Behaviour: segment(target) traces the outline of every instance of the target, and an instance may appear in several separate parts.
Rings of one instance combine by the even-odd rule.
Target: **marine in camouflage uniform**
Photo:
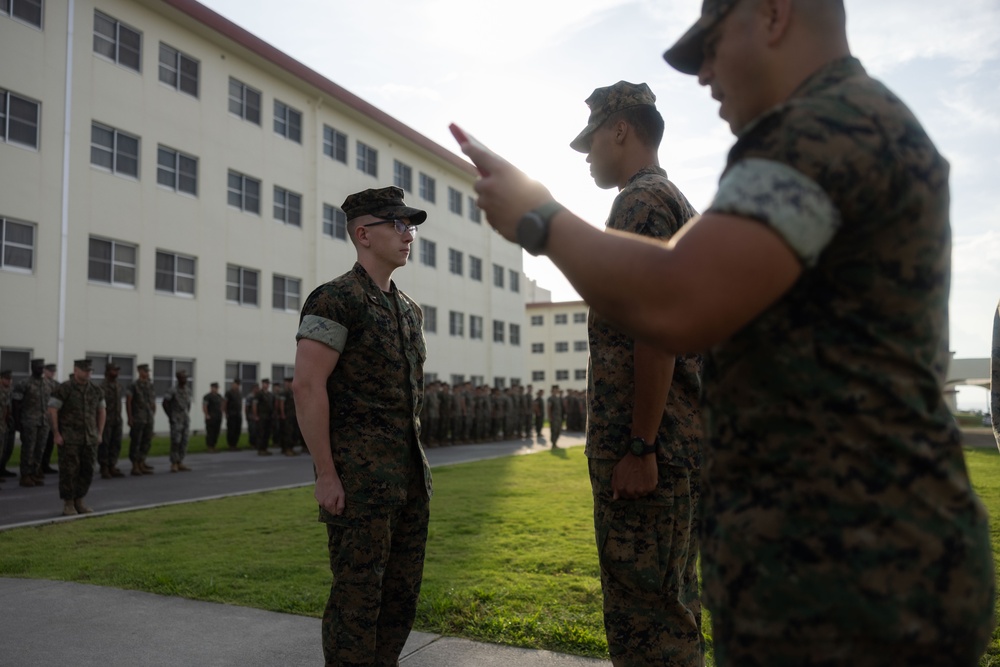
[[[12,370],[5,369],[0,372],[0,483],[8,478],[18,476],[14,473],[6,470],[6,465],[12,454],[14,440],[13,436],[14,432],[12,410]]]
[[[999,448],[1000,446],[1000,303],[998,303],[996,312],[994,313],[993,338],[991,365],[991,397],[990,408],[993,430]]]
[[[218,393],[219,385],[216,381],[210,384],[210,392],[203,396],[202,407],[206,430],[206,445],[209,451],[214,452],[216,449],[216,444],[221,431],[222,418],[223,412],[222,407],[223,397]]]
[[[184,464],[190,432],[190,409],[192,402],[192,388],[188,380],[187,371],[181,370],[176,372],[176,382],[164,395],[163,402],[169,405],[167,413],[170,425],[170,450],[171,472],[190,471],[189,467]]]
[[[54,440],[59,452],[59,495],[64,502],[63,515],[72,515],[93,512],[83,501],[92,483],[95,458],[105,424],[106,412],[105,393],[90,381],[91,362],[88,358],[74,361],[74,371],[71,379],[57,386],[49,399],[48,410],[51,420]]]
[[[275,396],[270,390],[270,383],[268,379],[262,379],[260,390],[254,393],[252,403],[252,410],[255,422],[256,440],[255,445],[259,455],[270,455],[269,447],[274,425],[275,401]]]
[[[707,0],[701,23],[666,53],[667,61],[711,86],[738,137],[706,217],[723,215],[765,226],[787,244],[781,251],[798,259],[800,271],[786,292],[706,356],[703,404],[709,435],[701,564],[706,605],[711,609],[716,656],[719,665],[975,665],[990,638],[995,595],[994,574],[986,512],[972,489],[963,457],[960,432],[941,394],[949,357],[947,316],[950,272],[949,167],[912,113],[847,52],[842,4],[827,1],[796,4],[797,14],[778,16],[804,42],[774,41],[770,76],[804,78],[782,101],[760,100],[759,116],[743,118],[735,82],[764,40],[748,23],[758,19],[732,0]],[[798,71],[821,53],[828,56],[811,73]],[[710,29],[721,38],[708,50],[700,43]],[[817,50],[797,60],[796,47]],[[755,41],[743,54],[740,40]]]
[[[27,487],[40,486],[44,485],[41,461],[50,427],[49,422],[48,403],[50,395],[50,385],[43,376],[44,359],[34,359],[30,361],[31,376],[17,384],[12,394],[12,400],[15,424],[21,435],[20,485]]]
[[[545,412],[545,407],[544,390],[539,389],[536,396],[533,401],[534,425],[536,438],[541,438],[542,428],[544,424]]]
[[[126,409],[130,434],[129,458],[132,463],[131,475],[136,476],[154,473],[154,467],[146,463],[151,446],[156,405],[155,388],[150,379],[148,364],[141,364],[137,366],[139,377],[129,385],[126,396]]]
[[[561,391],[558,385],[553,385],[551,389],[550,395],[547,400],[550,426],[550,443],[552,448],[557,447],[557,441],[562,430],[563,420],[563,403],[561,395]]]
[[[422,409],[422,413],[426,413],[426,421],[422,421],[422,425],[421,432],[422,440],[428,446],[433,446],[437,443],[440,415],[440,395],[437,382],[434,382],[429,385],[428,390],[425,395],[426,405],[426,410]]]
[[[334,579],[322,623],[324,652],[327,666],[395,665],[412,627],[421,583],[432,487],[430,470],[419,440],[419,420],[423,391],[423,366],[426,355],[421,308],[391,281],[392,272],[407,262],[415,225],[423,222],[427,213],[404,206],[402,189],[391,187],[350,195],[342,206],[359,259],[351,271],[314,290],[304,303],[300,322],[294,386],[300,425],[317,470],[316,498],[320,503],[319,520],[327,524],[330,565]]]
[[[701,357],[695,353],[673,357],[634,340],[592,309],[588,319],[589,356],[586,448],[594,501],[594,520],[604,600],[604,621],[611,659],[615,667],[700,667],[703,663],[700,598],[697,578],[698,530],[702,427],[699,405]],[[586,101],[591,110],[587,126],[570,145],[587,156],[597,186],[619,190],[606,223],[608,229],[667,240],[697,213],[658,165],[657,154],[664,123],[655,106],[655,97],[647,85],[622,82],[595,90]],[[583,429],[582,399],[574,390],[569,397],[569,429]],[[643,449],[631,451],[632,442]]]
[[[284,433],[282,441],[283,453],[288,456],[297,455],[295,448],[302,445],[302,438],[297,419],[294,395],[292,389],[293,377],[285,377],[280,410],[284,427]]]
[[[106,416],[100,444],[97,452],[101,477],[105,479],[125,476],[116,466],[120,456],[123,433],[122,404],[122,387],[117,379],[120,368],[117,364],[107,363],[105,369],[105,375],[101,387],[104,395],[106,407]]]
[[[235,377],[230,387],[226,392],[224,396],[224,410],[226,417],[226,434],[228,449],[233,450],[238,448],[242,427],[242,421],[243,399],[240,380]]]

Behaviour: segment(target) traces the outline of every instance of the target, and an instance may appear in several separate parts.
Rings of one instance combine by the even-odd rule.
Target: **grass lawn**
[[[596,549],[594,545],[589,484],[582,448],[572,449],[436,469],[427,559],[416,628],[421,631],[606,658]],[[328,591],[329,577],[323,525],[315,521],[316,511],[310,488],[303,488],[134,512],[0,532],[0,575],[75,581],[320,617]],[[974,484],[992,516],[1000,516],[1000,457],[996,450],[965,450]],[[1000,664],[1000,633],[996,633],[981,666]],[[996,559],[1000,565],[1000,526],[994,521],[992,537]]]

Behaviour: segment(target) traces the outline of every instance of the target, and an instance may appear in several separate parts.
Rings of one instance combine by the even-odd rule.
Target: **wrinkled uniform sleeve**
[[[348,327],[345,323],[349,321],[347,314],[342,312],[343,302],[331,285],[327,284],[316,289],[309,297],[303,307],[300,321],[300,325],[296,334],[296,341],[304,339],[314,340],[335,350],[339,353],[343,353],[348,337]]]

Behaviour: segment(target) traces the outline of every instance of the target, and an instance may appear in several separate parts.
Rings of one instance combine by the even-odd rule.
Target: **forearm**
[[[97,430],[98,434],[103,434],[106,421],[106,409],[103,408],[98,410],[97,419]]]
[[[648,443],[654,442],[661,423],[671,384],[675,365],[675,355],[661,351],[655,347],[635,340],[633,356],[634,364],[634,400],[632,420],[632,434],[641,437]]]
[[[51,430],[54,437],[59,437],[60,435],[59,425],[58,412],[56,408],[48,408],[48,412],[49,416]]]

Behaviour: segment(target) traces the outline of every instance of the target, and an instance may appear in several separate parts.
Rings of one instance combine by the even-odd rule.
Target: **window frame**
[[[98,284],[121,288],[133,289],[137,288],[139,249],[138,245],[113,239],[91,235],[88,239],[88,282]],[[106,243],[110,245],[110,257],[107,263],[109,279],[105,280],[94,276],[92,272],[92,262],[104,262],[103,258],[94,258],[92,245],[96,243]],[[134,261],[130,264],[117,258],[117,250],[119,248],[130,248],[133,252]],[[131,282],[117,280],[119,267],[131,271],[133,277]]]
[[[470,315],[469,320],[470,340],[483,340],[484,334],[484,319],[482,316],[474,315]]]
[[[154,293],[167,294],[184,298],[195,298],[197,291],[197,257],[169,251],[157,249],[155,254],[154,275]],[[170,272],[172,287],[168,290],[160,287],[160,277],[168,275],[166,270],[160,267],[160,256],[172,258],[173,262]],[[178,282],[181,279],[191,280],[191,292],[178,290]],[[184,260],[192,264],[191,273],[181,272],[178,266],[179,260]]]
[[[261,287],[260,280],[260,270],[233,264],[226,264],[226,303],[236,305],[259,308]],[[254,276],[256,283],[253,287],[246,285],[246,276]],[[233,269],[237,271],[237,278],[235,282],[231,280],[230,273]],[[238,291],[235,299],[230,296],[230,291],[233,287]],[[252,289],[254,290],[252,302],[246,293]]]
[[[393,172],[393,181],[395,186],[400,188],[407,192],[412,193],[412,167],[404,163],[397,159],[394,159]]]
[[[230,75],[228,90],[228,108],[229,112],[245,121],[261,126],[263,96],[261,91]],[[256,98],[256,103],[252,105],[247,93],[252,93]],[[234,85],[239,87],[239,97],[234,97],[233,90]]]
[[[92,32],[92,52],[120,66],[142,74],[142,55],[143,37],[142,32],[95,8]],[[112,25],[114,32],[113,38],[98,30],[98,19],[106,21]],[[123,30],[134,34],[138,45],[134,48],[130,45],[122,44],[122,36]],[[123,49],[128,53],[134,53],[134,62],[124,62],[122,53]],[[100,39],[102,45],[109,44],[113,53],[109,54],[97,47]]]
[[[462,276],[464,271],[464,253],[461,251],[453,248],[449,248],[449,272],[454,275]]]
[[[505,343],[505,321],[493,319],[493,342],[501,344]]]
[[[44,11],[44,0],[9,0],[7,3],[7,10],[0,9],[0,13],[9,16],[10,18],[39,29],[43,29]],[[21,13],[17,13],[17,7],[22,7],[25,5],[38,8],[37,17],[37,23],[33,20],[23,15],[23,9]]]
[[[419,194],[422,199],[432,203],[436,203],[436,179],[423,172],[419,172]]]
[[[274,114],[273,129],[275,133],[291,141],[302,144],[302,112],[295,108],[275,98],[273,101],[273,110]]]
[[[423,328],[425,333],[437,333],[437,307],[431,305],[421,304],[421,309],[423,313]]]
[[[374,147],[370,146],[359,139],[356,142],[356,150],[357,154],[356,161],[357,169],[363,173],[378,179],[378,151]]]
[[[291,313],[299,313],[302,303],[302,279],[275,273],[274,273],[272,275],[272,309],[282,312]],[[289,286],[293,282],[295,286],[295,292],[294,297],[291,296]],[[288,303],[293,299],[294,303]],[[281,304],[278,303],[280,297]]]
[[[198,198],[198,165],[199,161],[197,157],[161,144],[157,146],[157,185],[181,194],[185,194]],[[169,168],[164,165],[162,159],[165,154],[172,154],[173,163]],[[193,165],[193,172],[189,169],[185,170],[182,165],[185,160]],[[162,178],[165,174],[172,177],[173,183],[164,183]],[[186,179],[191,184],[189,189],[182,186]]]
[[[346,165],[347,163],[347,147],[348,135],[331,126],[324,124],[323,129],[323,153],[331,159]]]
[[[421,237],[419,240],[420,246],[420,260],[422,264],[431,268],[436,268],[436,242],[426,238]]]
[[[196,360],[192,358],[170,357],[159,357],[153,356],[153,370],[151,377],[156,397],[161,399],[168,390],[174,386],[176,374],[180,369],[188,372],[188,384],[191,389],[192,396],[198,396],[195,387],[195,374]],[[163,363],[169,364],[169,375],[163,375]]]
[[[3,216],[0,216],[0,269],[11,272],[29,274],[34,272],[36,264],[37,228],[36,224]],[[10,241],[8,225],[20,225],[31,231],[31,241],[30,246],[16,241]],[[26,267],[20,264],[10,264],[7,257],[16,250],[27,251],[30,265]]]
[[[260,216],[260,212],[261,198],[260,193],[261,181],[255,178],[232,169],[229,169],[227,175],[227,204],[231,207],[235,208],[243,212]],[[247,204],[252,200],[247,193],[247,183],[254,183],[257,189],[256,202],[256,209],[251,209]],[[232,184],[233,177],[238,177],[240,181],[238,188],[234,188]],[[239,203],[233,203],[232,199],[235,194],[239,199]]]
[[[448,186],[448,205],[451,212],[460,216],[463,215],[462,206],[464,197],[462,192],[451,186]]]
[[[497,288],[504,289],[504,267],[500,265],[493,263],[493,286]]]
[[[449,311],[449,335],[453,337],[464,337],[464,313],[457,311]]]
[[[41,102],[23,96],[7,89],[0,88],[0,141],[13,145],[38,150],[40,142],[40,126]],[[11,98],[14,98],[17,102],[34,107],[34,121],[19,116],[13,117],[11,111]],[[27,143],[11,138],[11,123],[16,122],[17,127],[33,128],[33,143]]]
[[[92,121],[91,127],[90,158],[91,166],[119,176],[140,180],[141,152],[141,137],[129,133],[97,121]],[[95,130],[111,133],[111,146],[97,143],[94,136]],[[125,153],[121,145],[122,139],[135,140],[135,155]],[[100,155],[111,155],[111,167],[107,166],[101,162],[94,162],[95,150],[101,151]],[[134,160],[135,173],[129,173],[120,163],[126,160]]]
[[[343,210],[338,207],[323,203],[323,217],[322,226],[323,234],[333,239],[347,241],[347,222],[346,215]]]
[[[178,49],[161,41],[158,56],[158,78],[159,82],[196,99],[200,98],[200,61],[190,56]],[[168,63],[164,61],[165,50],[169,51],[166,55],[173,55],[173,63]],[[192,86],[184,86],[184,81],[193,82],[193,90],[189,90]],[[171,74],[175,81],[165,80],[165,73],[169,80]],[[190,71],[191,67],[195,68],[193,76]]]
[[[298,193],[291,191],[281,186],[273,185],[273,204],[272,208],[274,220],[287,226],[302,227],[302,195]]]

